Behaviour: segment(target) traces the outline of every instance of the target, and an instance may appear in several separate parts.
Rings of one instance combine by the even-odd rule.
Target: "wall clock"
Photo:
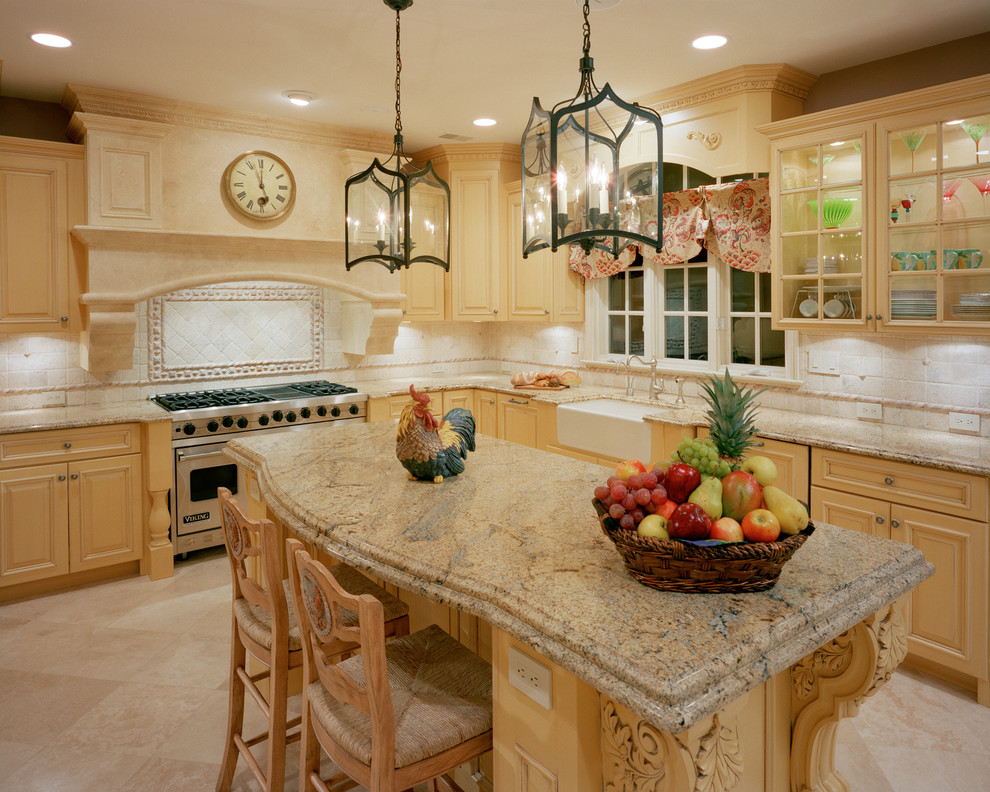
[[[222,181],[224,191],[234,207],[243,214],[257,220],[270,220],[284,215],[292,206],[295,196],[295,184],[291,169],[278,157],[266,151],[252,151],[239,156],[230,163],[225,171]]]

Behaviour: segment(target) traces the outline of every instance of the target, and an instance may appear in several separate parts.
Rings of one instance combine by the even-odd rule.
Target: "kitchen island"
[[[409,480],[394,455],[395,422],[335,426],[231,441],[224,451],[249,474],[246,499],[300,539],[405,591],[491,624],[496,705],[494,789],[498,790],[573,789],[691,790],[696,789],[837,789],[832,759],[835,724],[882,684],[905,654],[904,627],[895,601],[933,572],[918,549],[822,524],[784,568],[777,586],[764,593],[691,595],[654,591],[631,578],[599,526],[590,501],[593,488],[608,475],[606,469],[480,435],[464,474],[438,484]],[[554,669],[551,707],[546,710],[509,685],[508,652],[514,647]]]

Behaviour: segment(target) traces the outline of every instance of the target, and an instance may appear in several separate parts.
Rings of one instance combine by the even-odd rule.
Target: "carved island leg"
[[[887,606],[803,659],[791,668],[792,696],[791,722],[790,789],[794,792],[848,792],[849,787],[834,765],[834,751],[837,726],[841,718],[855,715],[863,700],[877,691],[890,677],[907,652],[906,632],[901,601]]]
[[[171,519],[168,508],[168,496],[172,478],[171,423],[167,422],[145,423],[144,463],[145,467],[145,486],[148,496],[147,529],[146,572],[151,580],[172,577],[174,558],[170,535]]]

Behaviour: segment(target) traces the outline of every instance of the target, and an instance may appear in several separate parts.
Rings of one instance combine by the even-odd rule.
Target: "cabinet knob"
[[[493,312],[494,315],[496,315],[499,313],[499,309],[498,308],[494,308],[492,312]]]
[[[549,309],[545,309],[544,312],[545,315],[549,315],[550,314],[550,310]]]
[[[886,478],[885,476],[884,482],[887,486],[891,486],[895,483],[892,477],[887,476]]]
[[[65,481],[66,477],[64,474],[62,474],[58,476],[58,480],[61,481]]]
[[[60,322],[65,323],[69,321],[69,317],[65,315],[61,315],[63,316],[60,316]]]
[[[891,527],[895,529],[899,528],[900,524],[899,520],[893,519],[891,521]]]
[[[64,448],[68,449],[71,448],[71,442],[65,442],[64,444]]]
[[[876,318],[879,322],[880,321],[883,319],[882,315],[877,313]]]
[[[885,521],[885,518],[881,515],[875,515],[875,520],[878,525],[883,525]]]
[[[78,475],[77,473],[74,473],[69,477],[73,480],[77,480],[79,476]]]
[[[867,319],[865,320],[871,320],[873,319],[873,315],[869,314],[867,314],[865,318]]]

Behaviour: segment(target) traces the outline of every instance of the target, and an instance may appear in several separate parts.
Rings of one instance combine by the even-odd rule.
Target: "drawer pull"
[[[875,515],[875,520],[878,525],[883,525],[885,521],[885,518],[881,515]]]
[[[887,486],[891,486],[894,484],[894,480],[892,477],[888,476],[884,478],[884,482]]]
[[[74,473],[69,477],[73,480],[77,480],[79,476],[78,475],[77,473]]]
[[[891,527],[895,529],[899,528],[900,524],[899,520],[895,519],[891,519]]]
[[[71,448],[71,442],[65,442],[64,444],[64,448],[68,449]]]
[[[524,401],[517,400],[513,398],[510,398],[507,400],[509,404],[510,403],[524,405],[528,405],[528,400]]]
[[[64,474],[62,474],[58,476],[58,480],[61,481],[65,481],[66,477]]]

